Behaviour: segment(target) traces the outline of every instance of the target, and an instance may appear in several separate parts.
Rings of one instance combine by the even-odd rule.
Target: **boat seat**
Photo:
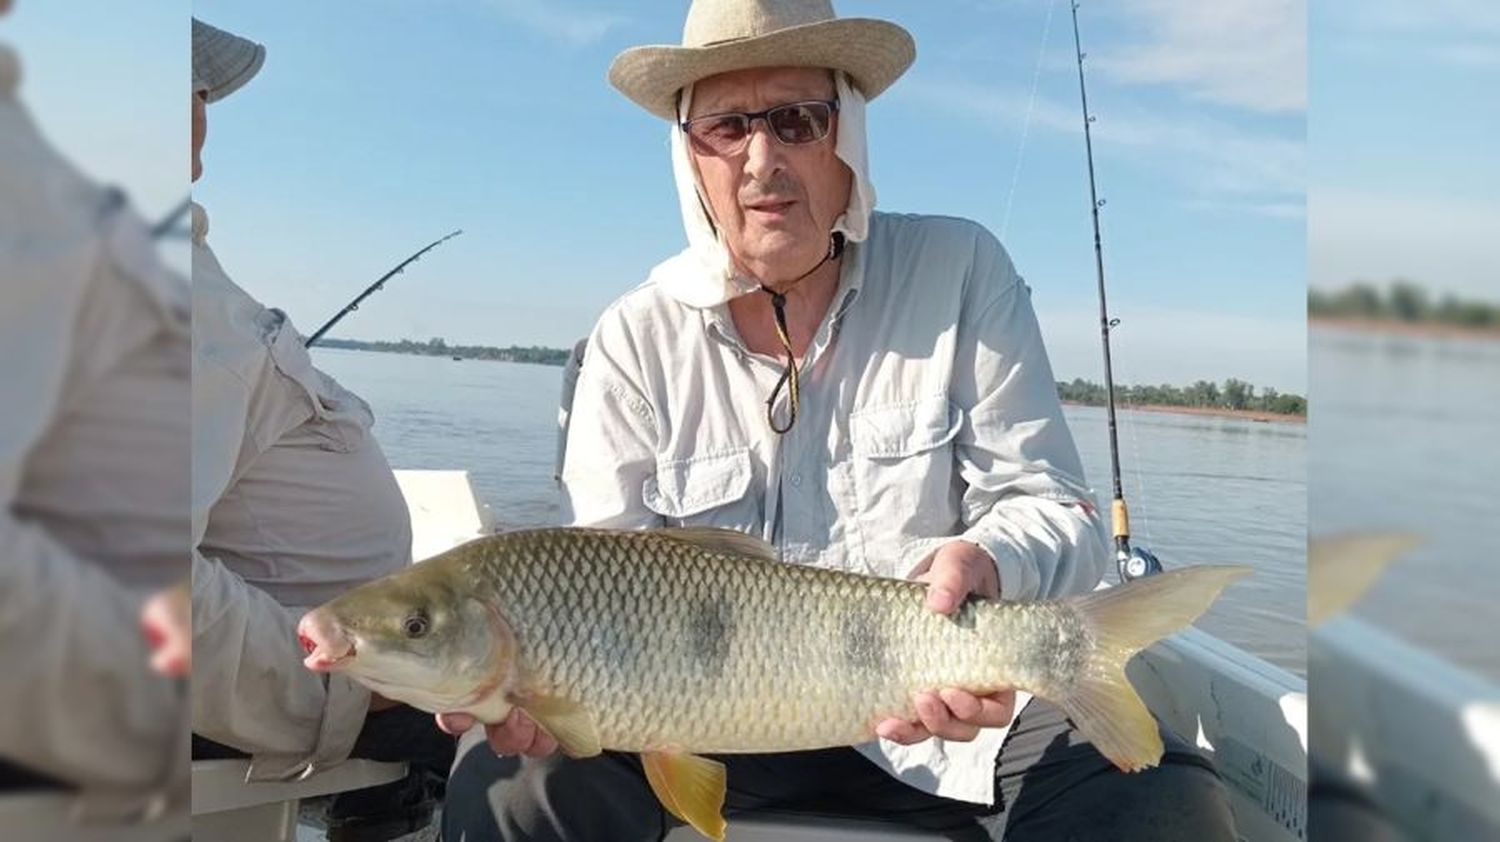
[[[188,839],[191,831],[186,811],[176,811],[152,821],[127,824],[99,822],[77,822],[70,817],[73,800],[72,794],[55,792],[26,792],[0,795],[0,840],[67,840],[71,842],[176,842]]]
[[[351,759],[325,768],[304,780],[294,781],[247,782],[245,778],[249,765],[248,760],[202,760],[192,762],[192,830],[194,838],[219,842],[295,842],[300,800],[384,784],[399,780],[407,774],[406,764]]]
[[[476,498],[467,470],[423,470],[403,469],[395,472],[398,485],[409,510],[413,536],[412,561],[421,561],[476,538],[493,533],[493,518],[489,508]]]

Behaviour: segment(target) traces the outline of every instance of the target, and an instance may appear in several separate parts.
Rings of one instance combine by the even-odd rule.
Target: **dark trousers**
[[[758,809],[882,820],[932,831],[952,840],[1024,842],[1234,842],[1233,823],[1224,788],[1211,764],[1194,749],[1164,730],[1166,753],[1159,768],[1136,774],[1120,773],[1080,736],[1057,707],[1037,698],[1024,707],[997,760],[995,806],[975,805],[933,796],[895,780],[851,748],[781,754],[715,756],[727,765],[726,817],[732,827],[735,814]],[[497,757],[480,741],[462,755],[450,775],[442,822],[446,842],[552,842],[655,842],[680,823],[662,808],[645,780],[638,756],[611,752],[581,761],[555,755],[541,759]]]

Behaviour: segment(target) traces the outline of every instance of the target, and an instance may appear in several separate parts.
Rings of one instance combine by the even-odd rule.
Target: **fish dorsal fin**
[[[774,561],[780,560],[776,548],[759,538],[736,530],[712,527],[675,527],[655,530],[658,534],[715,552]]]
[[[592,716],[578,703],[560,697],[536,696],[518,705],[553,737],[567,754],[576,758],[592,757],[601,753],[602,748],[597,726]]]
[[[646,776],[654,793],[669,812],[715,842],[724,842],[726,823],[721,814],[726,790],[726,769],[722,763],[687,753],[652,752],[643,754],[642,761]]]

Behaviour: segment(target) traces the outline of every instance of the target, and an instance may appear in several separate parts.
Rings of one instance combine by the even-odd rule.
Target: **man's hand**
[[[1014,716],[1015,694],[1012,689],[980,697],[954,687],[944,689],[920,693],[914,699],[918,719],[913,722],[891,717],[876,725],[876,733],[884,739],[908,745],[936,736],[955,741],[972,741],[983,727],[1004,727]],[[926,606],[937,613],[952,614],[971,593],[994,599],[1000,597],[1000,584],[993,559],[979,546],[964,540],[955,540],[941,546],[914,568],[909,578],[928,583]]]
[[[502,723],[484,725],[490,748],[498,755],[524,755],[530,757],[543,757],[558,750],[558,742],[520,709],[513,709]],[[460,713],[436,714],[438,728],[451,735],[460,736],[472,728],[477,722],[471,715]]]
[[[143,605],[141,613],[141,629],[151,653],[150,665],[153,670],[161,674],[174,677],[184,677],[190,674],[192,655],[191,597],[187,584],[180,584],[153,594]]]

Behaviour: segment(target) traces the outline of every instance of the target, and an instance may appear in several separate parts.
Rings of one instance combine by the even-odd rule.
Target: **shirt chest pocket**
[[[754,474],[749,448],[735,448],[684,459],[658,458],[655,474],[647,477],[643,486],[643,501],[648,508],[667,519],[669,526],[712,526],[760,531],[755,518],[761,502],[748,496]]]
[[[911,540],[953,533],[960,518],[961,488],[957,480],[954,443],[964,424],[965,414],[942,395],[913,402],[868,408],[850,414],[852,471],[858,506],[858,519],[866,541],[876,559],[894,559]]]

